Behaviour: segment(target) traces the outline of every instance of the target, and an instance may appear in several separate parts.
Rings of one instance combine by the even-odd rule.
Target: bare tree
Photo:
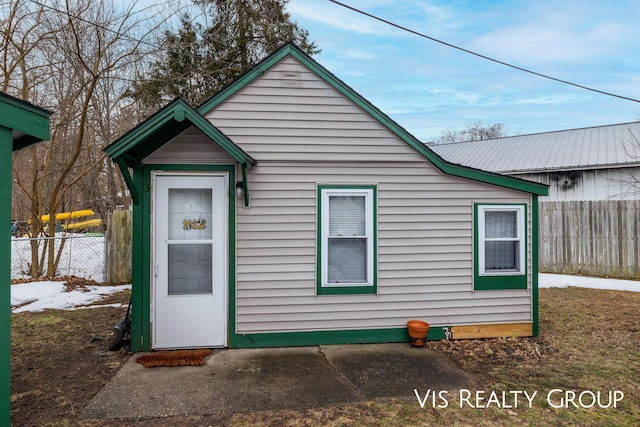
[[[52,110],[51,141],[17,153],[14,159],[14,197],[16,208],[28,210],[19,213],[30,218],[30,235],[37,236],[44,232],[55,233],[57,212],[91,208],[104,213],[112,207],[104,193],[125,193],[117,173],[100,151],[116,134],[123,133],[130,121],[122,119],[121,97],[130,83],[134,67],[151,47],[141,41],[144,35],[138,33],[140,28],[158,29],[143,24],[148,15],[135,15],[133,8],[117,9],[112,1],[51,0],[45,3],[17,0],[0,2],[0,11],[5,17],[0,28],[3,51],[0,67],[4,73],[0,85],[3,90]],[[62,245],[56,250],[54,241],[50,240],[43,248],[35,240],[32,246],[31,276],[55,275]],[[41,218],[44,213],[49,215],[48,224],[43,224]]]
[[[611,178],[610,181],[620,185],[621,192],[613,196],[625,199],[636,199],[640,193],[640,175],[636,166],[631,168],[623,168],[620,172],[620,178]],[[640,161],[640,136],[629,130],[629,138],[622,141],[622,145],[626,155],[631,159],[636,161]]]
[[[484,125],[480,122],[476,122],[469,125],[464,129],[460,130],[450,130],[444,131],[437,143],[449,143],[474,141],[499,138],[506,136],[504,123],[497,123],[490,125]]]

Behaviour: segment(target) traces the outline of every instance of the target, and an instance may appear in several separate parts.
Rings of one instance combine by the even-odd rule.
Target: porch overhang
[[[50,117],[52,113],[46,110],[29,103],[0,92],[0,127],[11,129],[12,151],[16,151],[38,142],[50,139]]]
[[[105,148],[106,154],[119,166],[134,203],[138,202],[140,195],[140,189],[135,188],[134,180],[128,170],[140,163],[147,157],[192,125],[241,165],[243,171],[250,169],[256,164],[255,160],[193,108],[184,101],[178,98],[163,108]],[[245,181],[244,185],[245,199],[248,199],[248,189]]]

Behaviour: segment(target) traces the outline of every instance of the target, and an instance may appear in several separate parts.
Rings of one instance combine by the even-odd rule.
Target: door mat
[[[195,366],[203,365],[206,364],[205,357],[211,353],[211,350],[205,349],[198,349],[194,350],[180,350],[162,351],[150,353],[140,356],[136,360],[136,362],[141,364],[145,367],[149,368],[156,367]]]

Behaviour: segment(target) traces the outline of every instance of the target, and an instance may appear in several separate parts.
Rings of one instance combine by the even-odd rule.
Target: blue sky
[[[437,139],[446,129],[461,129],[472,123],[504,123],[507,135],[513,135],[619,123],[640,120],[640,103],[597,94],[511,69],[397,29],[324,0],[290,0],[288,8],[293,20],[310,32],[310,37],[323,51],[314,58],[417,137],[425,142]],[[528,69],[582,85],[640,100],[640,2],[634,0],[552,1],[341,0],[349,5],[416,31],[475,52]]]

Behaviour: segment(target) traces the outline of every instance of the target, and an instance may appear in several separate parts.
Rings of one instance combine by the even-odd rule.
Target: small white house
[[[542,183],[549,185],[549,195],[540,198],[540,202],[614,200],[637,199],[640,192],[640,122],[627,123],[524,135],[469,142],[430,145],[431,149],[450,162]]]
[[[419,318],[431,324],[428,339],[442,339],[447,327],[455,338],[537,335],[537,199],[548,192],[545,185],[452,164],[441,158],[327,70],[289,43],[195,110],[178,98],[104,149],[120,167],[134,202],[132,347],[134,351],[165,348],[290,346],[341,343],[407,341],[406,320]]]

